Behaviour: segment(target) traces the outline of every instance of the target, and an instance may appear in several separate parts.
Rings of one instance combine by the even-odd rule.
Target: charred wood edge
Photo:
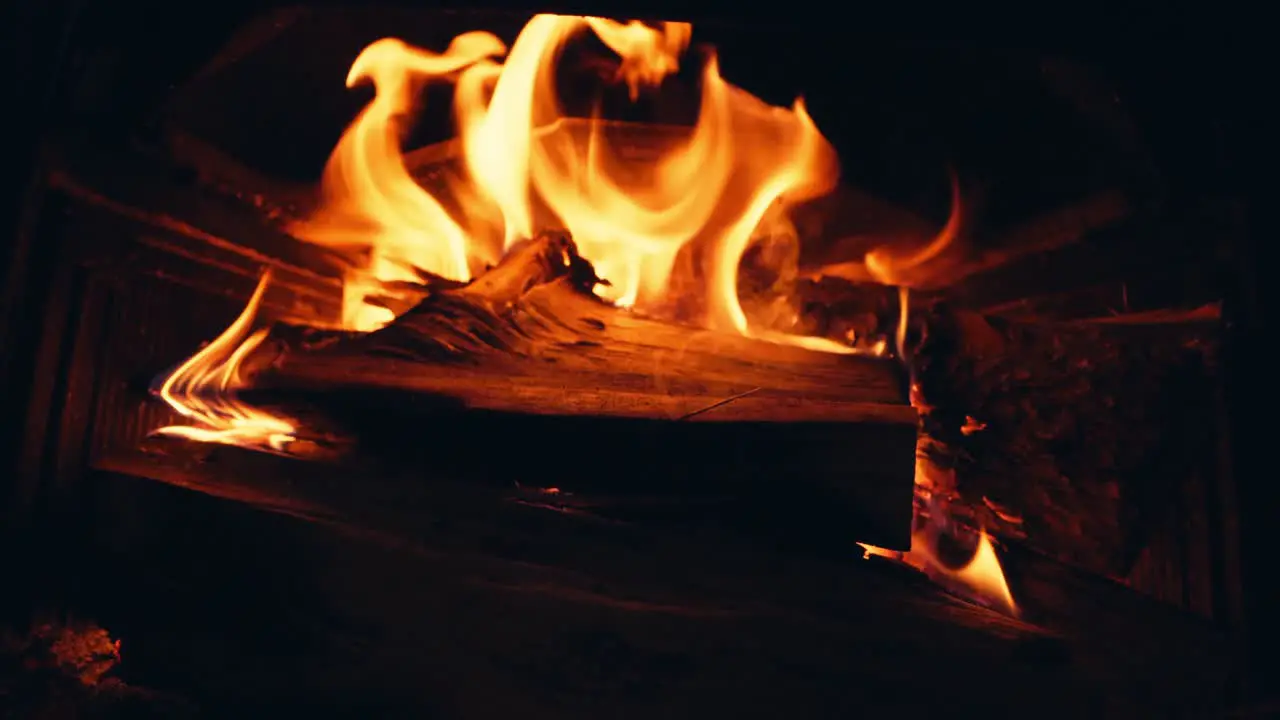
[[[1177,347],[1185,347],[1183,337],[1198,338],[1207,333],[1215,337],[1217,332],[1216,307],[1208,306],[1188,316],[1178,317],[1165,313],[1159,315],[1052,324],[1042,323],[1011,323],[1039,333],[1045,338],[1052,337],[1059,331],[1103,341],[1108,336],[1111,342],[1125,342],[1139,347],[1153,341],[1167,345],[1176,340]],[[1042,532],[1024,539],[1020,525],[1010,526],[1002,522],[997,514],[984,507],[982,501],[991,490],[983,488],[983,475],[980,469],[968,471],[964,484],[967,489],[963,496],[952,503],[957,522],[963,525],[980,525],[1007,540],[1021,541],[1017,545],[1034,546],[1051,553],[1065,552],[1064,540]],[[1045,519],[1051,514],[1067,517],[1079,517],[1071,510],[1048,505],[1039,507],[1022,506],[1011,508],[1025,520]],[[1207,578],[1196,578],[1195,568],[1181,565],[1179,583],[1205,582]],[[1133,584],[1132,567],[1128,570],[1088,567],[1091,571],[1118,576],[1129,574],[1129,582]],[[973,360],[983,362],[982,342],[975,337],[969,341],[977,343],[971,350]],[[946,453],[963,452],[961,447],[948,448],[948,438],[933,438]],[[973,409],[943,407],[944,412],[953,415],[974,414]],[[1214,383],[1213,359],[1206,359],[1207,380]],[[1151,531],[1158,534],[1144,540],[1143,548],[1157,540],[1161,531],[1157,528]],[[1002,357],[1008,352],[1003,346],[994,349]],[[1170,526],[1162,532],[1179,532],[1180,528]],[[965,353],[961,351],[952,361],[962,359]],[[1177,542],[1165,551],[1176,552]],[[930,419],[926,416],[925,427],[930,427]],[[1034,365],[1030,370],[1034,382]],[[1199,349],[1198,344],[1187,351]],[[1193,562],[1184,558],[1181,562]]]
[[[283,181],[263,175],[200,138],[173,126],[167,126],[165,130],[165,151],[172,162],[179,167],[189,167],[195,171],[196,179],[202,189],[232,198],[263,213],[266,217],[282,221],[295,220],[302,217],[306,208],[316,201],[318,185]]]
[[[1185,325],[1196,324],[1215,325],[1222,320],[1222,302],[1212,302],[1194,308],[1186,309],[1171,308],[1119,314],[1093,318],[1082,318],[1071,321],[1072,324],[1085,325],[1139,326],[1144,325]]]
[[[1188,268],[1181,273],[1166,270],[1134,275],[1122,280],[1107,282],[1045,295],[1037,295],[982,308],[983,314],[1021,321],[1087,321],[1114,318],[1119,322],[1128,317],[1155,319],[1154,313],[1163,313],[1175,318],[1182,314],[1200,314],[1208,306],[1220,306],[1220,288],[1213,287],[1201,268]]]
[[[535,415],[572,415],[654,419],[690,422],[826,422],[913,425],[917,416],[909,406],[884,403],[807,397],[801,391],[732,386],[717,394],[714,386],[697,391],[631,390],[602,387],[599,380],[557,384],[554,376],[505,378],[499,370],[477,371],[440,366],[440,371],[451,376],[443,379],[406,382],[401,379],[406,373],[423,372],[421,363],[384,363],[375,372],[363,371],[341,360],[265,376],[254,385],[261,390],[245,392],[243,397],[271,404],[318,401],[331,393],[377,389],[394,389],[429,397],[456,398],[464,408]]]
[[[209,292],[243,299],[246,294],[238,285],[229,289],[225,283],[209,284],[212,278],[200,271],[182,272],[186,262],[232,275],[252,284],[266,267],[275,268],[275,274],[265,302],[282,318],[294,318],[298,321],[313,320],[316,316],[335,317],[342,284],[333,268],[327,276],[312,268],[297,265],[255,248],[274,243],[254,242],[271,232],[263,226],[253,236],[231,241],[201,229],[194,224],[163,213],[145,210],[115,200],[94,190],[59,170],[49,174],[49,186],[82,205],[116,218],[128,228],[129,237],[123,246],[107,241],[108,234],[99,232],[91,236],[83,232],[72,235],[64,252],[71,253],[70,260],[123,276],[149,273]],[[138,246],[160,252],[151,262],[140,262]],[[160,260],[159,256],[170,256],[179,262]]]
[[[349,261],[337,253],[301,242],[282,231],[279,217],[261,207],[261,201],[221,196],[199,182],[198,171],[193,178],[181,174],[183,166],[158,151],[123,150],[94,146],[86,142],[62,141],[48,174],[48,183],[69,193],[83,195],[88,202],[104,203],[127,215],[244,257],[261,262],[270,261],[317,282],[336,284]]]
[[[524,534],[525,545],[544,557],[531,566],[527,554],[515,559],[514,566],[550,569],[559,582],[590,583],[578,589],[578,601],[612,604],[618,601],[592,591],[607,578],[618,583],[641,582],[647,572],[663,578],[691,557],[715,557],[727,547],[680,537],[659,528],[593,521],[589,513],[546,512],[493,493],[442,483],[414,484],[422,502],[408,501],[401,488],[388,495],[351,482],[351,468],[309,465],[229,448],[195,448],[209,455],[193,460],[190,446],[172,448],[170,456],[139,452],[100,458],[95,469],[160,482],[320,524],[352,537],[384,546],[413,548],[424,557],[443,561],[469,575],[492,578],[514,562],[458,550],[457,536],[483,537],[497,526],[510,535]],[[904,614],[927,635],[931,622],[973,628],[994,641],[1007,643],[1015,657],[1024,657],[1037,638],[1057,638],[1064,648],[1053,662],[1079,666],[1108,677],[1115,673],[1157,676],[1166,671],[1195,672],[1212,679],[1226,672],[1221,637],[1206,622],[1152,602],[1128,589],[1030,553],[1006,553],[1005,562],[1026,620],[1016,620],[950,598],[917,575],[892,568],[870,572],[878,563],[850,558],[847,565],[820,564],[810,573],[788,572],[789,581],[774,583],[765,568],[776,566],[758,549],[745,564],[710,560],[717,567],[755,567],[745,575],[708,579],[716,591],[736,593],[735,585],[749,583],[753,607],[785,607],[787,587],[819,581],[829,609],[833,595],[859,615],[878,606],[874,621],[898,624],[893,618]],[[646,549],[635,567],[617,565],[616,555],[607,567],[566,567],[590,560],[580,548],[609,546]],[[650,603],[627,592],[632,609],[689,612],[689,599],[656,598]],[[436,529],[423,515],[433,510],[453,518],[447,529]],[[789,556],[782,564],[792,568],[808,566],[806,559]],[[722,602],[699,603],[706,612],[725,612]],[[362,479],[373,484],[392,482],[365,471]],[[525,582],[545,586],[545,576],[537,571]],[[431,549],[431,535],[437,537],[442,549]]]

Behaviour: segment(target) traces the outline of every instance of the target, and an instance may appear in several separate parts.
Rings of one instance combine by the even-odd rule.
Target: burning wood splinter
[[[244,310],[224,332],[187,360],[165,378],[156,391],[159,397],[177,413],[198,423],[194,425],[173,425],[157,429],[154,434],[181,437],[197,441],[282,451],[294,440],[295,428],[290,422],[240,401],[235,392],[247,384],[241,373],[242,362],[267,338],[268,329],[264,328],[250,334],[260,303],[272,276],[268,268],[263,273],[254,292]]]

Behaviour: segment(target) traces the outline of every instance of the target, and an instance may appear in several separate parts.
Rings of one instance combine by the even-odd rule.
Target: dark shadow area
[[[909,543],[915,430],[911,425],[874,424],[669,421],[613,417],[529,415],[476,410],[458,411],[450,399],[404,391],[360,387],[307,395],[302,401],[314,409],[322,424],[355,441],[357,457],[400,477],[450,478],[500,488],[557,489],[590,504],[591,497],[617,501],[619,517],[694,527],[709,523],[760,536],[761,541],[847,556],[856,553],[855,540],[904,549]],[[267,403],[285,399],[281,391],[254,395]],[[661,500],[644,510],[646,500]]]

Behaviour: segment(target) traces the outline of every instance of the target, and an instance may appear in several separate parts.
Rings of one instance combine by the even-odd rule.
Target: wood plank
[[[433,478],[420,505],[361,489],[373,477],[222,447],[200,461],[187,456],[119,456],[99,466],[98,544],[88,572],[131,593],[87,592],[82,606],[120,638],[135,678],[162,677],[193,700],[221,709],[314,709],[318,714],[440,711],[459,718],[519,710],[524,717],[595,717],[604,701],[614,717],[694,717],[718,710],[740,716],[828,717],[831,712],[915,715],[941,707],[999,714],[1030,712],[1050,717],[1141,715],[1180,709],[1212,714],[1221,704],[1220,640],[1208,629],[1159,614],[1154,621],[1146,604],[1106,600],[1098,604],[1115,619],[1090,634],[1082,622],[1063,634],[1000,616],[942,595],[913,573],[848,555],[825,558],[710,531],[674,528],[657,513],[624,515],[605,506],[566,509],[513,488],[500,492]],[[1080,608],[1104,595],[1054,577],[1048,583]],[[325,494],[366,500],[319,509],[296,502]],[[1159,642],[1132,640],[1159,631]]]

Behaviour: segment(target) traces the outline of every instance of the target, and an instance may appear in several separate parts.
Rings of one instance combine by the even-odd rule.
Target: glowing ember
[[[710,328],[800,344],[814,349],[849,352],[842,344],[814,338],[799,339],[753,330],[737,298],[737,271],[741,259],[761,225],[785,222],[785,208],[833,188],[839,170],[834,153],[798,100],[791,108],[772,107],[722,79],[714,54],[702,66],[700,115],[694,129],[653,158],[625,157],[610,144],[606,122],[593,118],[586,133],[567,126],[555,85],[555,63],[567,42],[584,31],[592,32],[621,57],[616,79],[627,83],[632,100],[676,70],[693,31],[687,23],[625,24],[599,18],[543,14],[529,21],[510,49],[488,32],[460,34],[441,55],[386,38],[367,47],[354,62],[346,84],[371,81],[377,95],[340,140],[323,177],[324,204],[315,215],[291,229],[302,240],[353,251],[363,261],[347,277],[342,324],[349,329],[372,330],[393,320],[391,312],[367,301],[381,283],[414,279],[422,271],[461,281],[546,225],[566,228],[607,285],[596,291],[623,307],[656,308],[677,292],[702,294],[702,323]],[[413,181],[406,169],[400,145],[419,85],[436,78],[455,82],[454,111],[466,173],[448,188],[460,208],[450,214],[439,199]],[[688,247],[693,262],[677,264],[677,256]]]
[[[181,437],[192,440],[282,451],[294,438],[295,427],[285,420],[239,401],[235,392],[245,384],[240,371],[241,362],[267,337],[266,328],[249,334],[271,274],[268,269],[263,274],[249,302],[239,316],[224,332],[177,368],[164,380],[157,393],[173,410],[199,424],[167,426],[156,430],[156,434]]]

